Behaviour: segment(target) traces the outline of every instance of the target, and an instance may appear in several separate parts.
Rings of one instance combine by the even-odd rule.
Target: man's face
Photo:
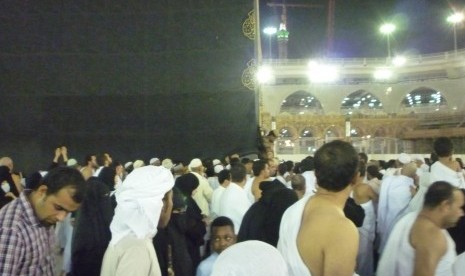
[[[105,154],[105,159],[108,164],[108,165],[112,164],[112,159],[110,155],[111,154],[105,153],[104,156]]]
[[[264,178],[269,178],[271,174],[269,165],[267,164],[266,163],[265,167],[262,172]]]
[[[91,166],[94,168],[98,168],[97,159],[96,161],[96,156],[94,155],[95,156],[91,156],[91,160],[90,163],[91,161]]]
[[[464,204],[464,196],[461,190],[455,190],[454,193],[454,198],[453,202],[450,203],[448,213],[445,217],[444,222],[444,228],[447,228],[454,227],[462,216],[464,215],[463,209],[462,208]]]
[[[46,195],[47,188],[45,185],[41,185],[36,192],[37,194],[37,199],[32,203],[36,214],[40,221],[44,224],[48,226],[53,225],[60,221],[64,220],[68,213],[75,211],[79,208],[80,204],[76,203],[72,198],[72,196],[76,190],[70,187],[65,187],[60,190],[55,194]]]
[[[250,174],[252,172],[252,168],[253,164],[252,162],[249,162],[245,164],[247,174]]]
[[[211,240],[212,250],[218,254],[230,246],[236,243],[236,237],[233,230],[231,226],[216,226],[218,227],[213,227],[212,232]]]
[[[275,160],[271,161],[268,163],[269,169],[269,176],[275,176],[276,174],[277,168],[277,164],[273,161]]]

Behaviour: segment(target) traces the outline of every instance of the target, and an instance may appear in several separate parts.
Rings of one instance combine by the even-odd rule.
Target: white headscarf
[[[115,244],[127,235],[132,235],[139,239],[151,238],[156,234],[158,222],[163,204],[162,200],[164,196],[174,185],[174,180],[170,171],[163,167],[150,166],[147,166],[136,169],[130,173],[116,192],[116,196],[117,206],[115,210],[115,214],[111,223],[110,228],[112,235],[110,246]]]
[[[244,275],[257,276],[288,276],[286,264],[281,254],[275,247],[263,242],[255,240],[249,240],[251,241],[240,242],[229,247],[221,253],[214,264],[213,269],[212,276],[240,276]]]

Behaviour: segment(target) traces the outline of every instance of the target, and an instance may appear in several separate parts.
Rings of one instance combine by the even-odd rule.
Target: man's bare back
[[[312,275],[353,275],[355,268],[359,240],[357,229],[353,223],[345,217],[343,210],[344,202],[345,204],[344,196],[340,196],[335,198],[331,195],[321,195],[317,194],[309,200],[305,207],[302,218],[302,222],[299,233],[297,237],[297,243],[300,256],[310,271]]]

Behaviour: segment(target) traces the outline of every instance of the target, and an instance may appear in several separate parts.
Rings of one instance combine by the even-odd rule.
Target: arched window
[[[293,136],[291,131],[290,128],[284,127],[283,129],[282,127],[279,133],[279,136],[282,138],[292,138]]]
[[[304,137],[306,138],[313,137],[313,130],[309,128],[306,128],[301,132],[300,137]]]
[[[447,108],[447,103],[446,99],[442,96],[441,92],[430,88],[424,87],[416,89],[407,94],[401,103],[402,108],[404,112],[426,113],[438,111]]]
[[[289,96],[282,102],[280,113],[286,112],[292,114],[303,114],[307,113],[318,114],[324,114],[323,109],[319,100],[311,94],[307,92],[303,91],[297,91]]]
[[[340,137],[340,136],[339,132],[335,126],[332,126],[326,130],[325,137],[327,141],[330,138],[335,138]]]
[[[351,114],[353,112],[361,112],[381,110],[383,109],[383,106],[379,99],[371,93],[364,90],[358,90],[345,97],[341,103],[341,111],[346,114],[347,113]]]
[[[362,137],[363,135],[363,134],[360,128],[354,127],[352,127],[350,132],[350,136],[353,137]]]
[[[384,137],[388,136],[386,134],[386,130],[383,128],[378,128],[374,133],[374,137]]]

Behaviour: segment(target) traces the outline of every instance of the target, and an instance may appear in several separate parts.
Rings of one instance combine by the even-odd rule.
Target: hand
[[[415,196],[418,190],[418,186],[414,185],[410,186],[410,191],[412,198]]]
[[[66,161],[68,160],[68,155],[66,146],[62,146],[61,149],[61,153],[65,162]]]
[[[55,151],[55,155],[53,160],[56,164],[58,161],[58,159],[61,154],[61,150],[60,148],[56,148]]]
[[[5,197],[8,197],[12,199],[16,199],[17,197],[11,192],[9,192],[5,194]]]

